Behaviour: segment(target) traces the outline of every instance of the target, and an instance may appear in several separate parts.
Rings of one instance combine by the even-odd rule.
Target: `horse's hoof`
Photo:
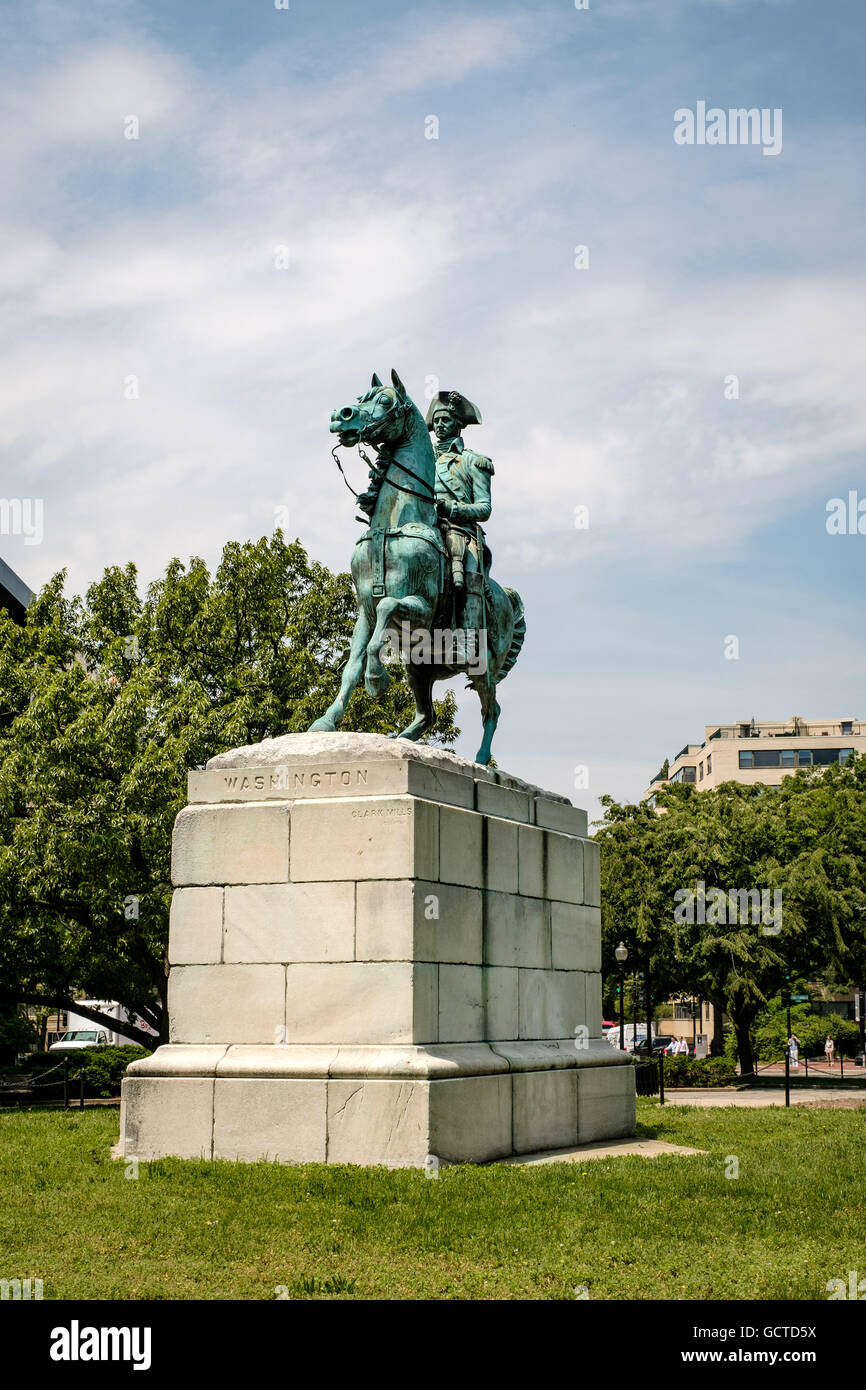
[[[310,725],[308,731],[313,732],[336,732],[336,727],[334,721],[325,716],[323,716]]]
[[[491,755],[490,753],[485,754],[483,749],[481,749],[476,756],[475,761],[478,764],[484,766],[488,765],[490,761]]]

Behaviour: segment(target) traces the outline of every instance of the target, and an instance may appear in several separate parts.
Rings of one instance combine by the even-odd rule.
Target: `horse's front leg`
[[[350,647],[350,653],[342,674],[340,690],[336,699],[321,718],[317,719],[310,727],[310,731],[334,731],[342,719],[349,700],[360,678],[364,663],[364,658],[372,627],[371,620],[363,606],[357,616]]]
[[[384,597],[378,603],[376,624],[368,645],[365,684],[368,694],[379,699],[386,691],[390,683],[390,676],[381,659],[381,653],[388,627],[402,621],[416,622],[419,627],[429,627],[433,617],[434,601],[422,595],[413,595],[400,598]]]

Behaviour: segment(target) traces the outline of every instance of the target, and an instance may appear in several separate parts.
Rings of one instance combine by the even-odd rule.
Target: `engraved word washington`
[[[223,778],[226,791],[264,790],[269,789],[286,790],[298,788],[341,785],[345,787],[367,785],[368,769],[364,768],[317,771],[297,770],[280,767],[268,773],[253,773],[230,776],[226,774]],[[337,784],[333,779],[340,779]]]

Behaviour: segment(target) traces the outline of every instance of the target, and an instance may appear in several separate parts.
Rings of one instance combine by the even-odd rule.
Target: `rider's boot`
[[[468,632],[480,632],[484,626],[484,602],[483,598],[484,584],[484,578],[481,572],[471,571],[465,575],[466,589],[462,609],[462,626]]]

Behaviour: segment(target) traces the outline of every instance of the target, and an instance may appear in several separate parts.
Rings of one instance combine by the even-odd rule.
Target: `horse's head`
[[[357,403],[333,410],[329,432],[337,434],[341,445],[351,447],[359,443],[367,443],[377,448],[385,444],[394,446],[403,438],[415,408],[395,370],[391,372],[393,387],[385,387],[375,373],[372,378],[371,389],[357,399]]]

